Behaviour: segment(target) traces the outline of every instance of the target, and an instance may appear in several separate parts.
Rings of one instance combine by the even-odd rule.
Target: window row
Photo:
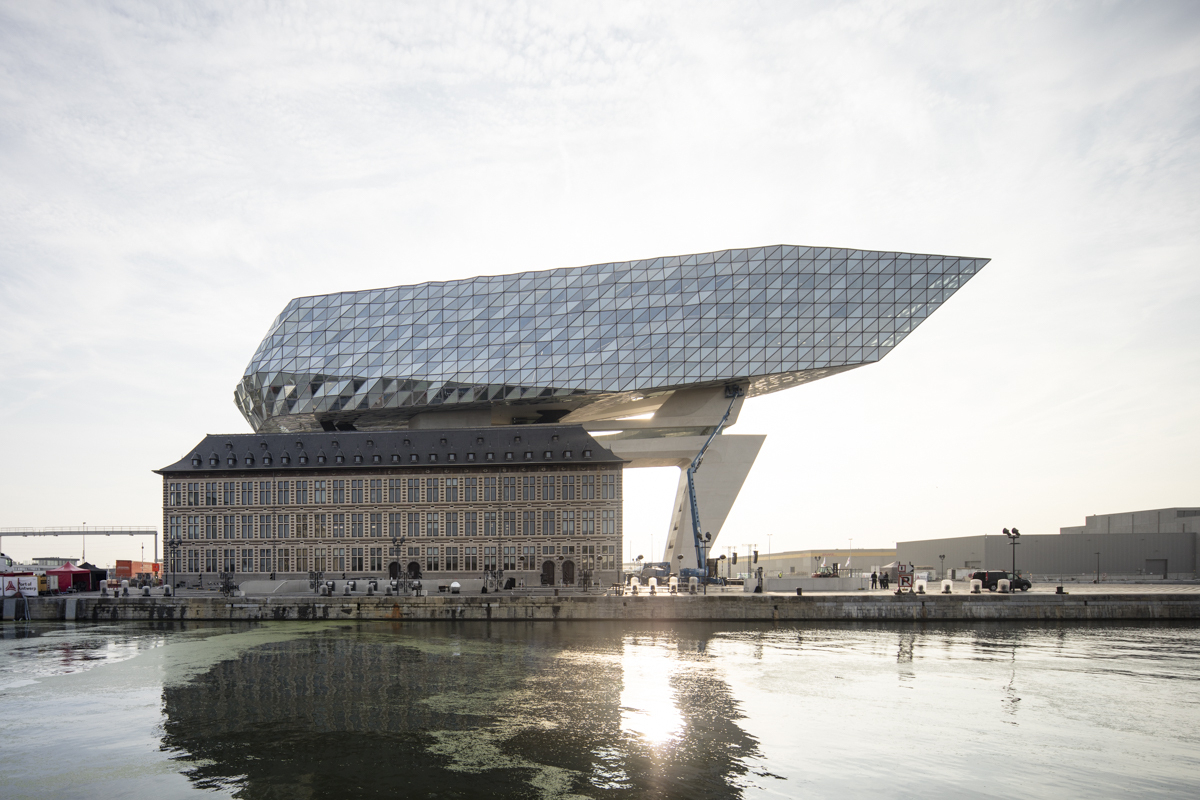
[[[386,567],[385,561],[400,559],[406,563],[415,561],[424,572],[459,571],[467,572],[504,570],[537,571],[541,569],[540,560],[557,556],[577,560],[582,569],[611,570],[616,568],[617,545],[544,545],[464,547],[440,546],[376,547],[259,548],[248,547],[183,549],[169,554],[168,567],[170,572],[288,573],[325,572],[383,572]]]
[[[253,506],[332,504],[432,503],[441,502],[538,501],[616,499],[616,474],[586,475],[548,475],[328,480],[283,480],[204,482],[168,482],[166,503],[170,506]]]
[[[355,538],[409,537],[535,536],[616,535],[616,509],[597,510],[572,510],[453,512],[346,513],[309,515],[267,514],[169,516],[167,530],[168,540]]]
[[[496,452],[486,452],[482,459],[477,459],[475,452],[466,453],[465,461],[469,463],[484,462],[516,462],[520,461],[531,462],[535,461],[535,451],[524,451],[522,459],[511,451],[503,453],[503,458],[497,458]],[[439,455],[431,452],[423,459],[418,453],[410,453],[407,460],[410,464],[439,462]],[[253,453],[246,453],[242,460],[244,467],[255,467],[258,461]],[[273,467],[274,457],[268,452],[261,455],[261,464],[265,467]],[[226,467],[238,467],[238,457],[230,451],[226,458]],[[191,465],[195,468],[200,468],[204,462],[198,452],[191,457]],[[297,458],[299,465],[306,466],[310,464],[310,458],[303,450]],[[279,460],[282,466],[290,466],[292,461],[290,453],[285,451]],[[458,463],[457,453],[443,454],[442,460],[447,463]],[[543,450],[541,454],[542,461],[550,461],[555,458],[553,450]],[[345,456],[339,451],[334,456],[333,463],[340,465],[347,463]],[[208,466],[213,467],[220,467],[220,459],[213,453],[208,460]],[[393,453],[390,458],[391,464],[401,464],[405,461],[399,453]],[[385,460],[382,454],[376,453],[371,458],[372,464],[384,464]],[[361,452],[352,458],[354,464],[362,465],[367,462]],[[317,465],[325,465],[328,461],[323,451],[315,459]],[[573,450],[563,450],[560,458],[570,461],[573,457]],[[583,449],[582,454],[584,459],[592,459],[593,450]]]

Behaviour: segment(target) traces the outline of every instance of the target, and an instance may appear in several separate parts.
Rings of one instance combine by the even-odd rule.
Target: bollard
[[[142,596],[147,597],[151,597],[150,586],[143,586],[142,591]]]
[[[128,589],[130,584],[129,580],[125,579],[120,582],[120,587],[124,590]]]
[[[163,587],[163,597],[169,597],[172,595],[171,588],[168,584]]]
[[[657,594],[657,578],[653,577],[648,579],[649,591],[650,594],[653,595]]]
[[[385,588],[385,596],[390,597],[393,595],[391,586],[390,585]]]
[[[107,582],[101,584],[100,597],[108,597],[108,591]]]
[[[1009,579],[999,579],[997,582],[997,591],[1001,593],[1006,594],[1010,593],[1011,585]]]
[[[677,576],[671,576],[668,581],[668,589],[670,594],[677,594],[679,586],[679,581]]]
[[[941,590],[943,594],[948,594],[952,593],[952,589],[953,581],[948,579],[941,581]]]
[[[970,582],[970,587],[969,592],[973,594],[980,594],[982,591],[982,579],[972,579]]]
[[[1056,594],[1061,595],[1066,594],[1065,590],[1064,592],[1064,587],[1060,585],[1056,587]]]
[[[796,590],[796,595],[798,596],[802,596],[803,592],[802,587],[797,587]]]
[[[347,582],[347,586],[353,591],[357,591],[357,581],[353,580]]]
[[[344,587],[343,596],[351,596],[351,587],[349,582],[347,582]]]
[[[918,594],[925,594],[927,587],[927,579],[917,579],[915,582],[915,592]]]
[[[367,597],[374,596],[374,587],[373,583],[369,583],[367,589]]]

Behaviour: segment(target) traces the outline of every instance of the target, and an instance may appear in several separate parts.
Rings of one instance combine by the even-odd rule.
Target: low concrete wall
[[[827,595],[821,596],[729,595],[533,597],[469,596],[311,598],[299,597],[235,598],[214,597],[40,598],[29,600],[29,615],[34,620],[118,621],[227,620],[545,620],[550,621],[615,620],[791,621],[810,620],[1093,620],[1200,619],[1200,594],[1100,595],[955,595]],[[25,618],[20,599],[3,601],[3,619]]]
[[[860,589],[869,589],[870,577],[841,577],[813,578],[809,576],[794,576],[786,575],[782,577],[766,575],[764,579],[764,592],[781,591],[794,592],[798,587],[805,591],[852,591]],[[743,588],[745,592],[753,592],[757,584],[757,579],[752,578],[746,580]]]

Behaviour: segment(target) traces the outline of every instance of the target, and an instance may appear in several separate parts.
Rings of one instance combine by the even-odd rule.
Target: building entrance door
[[[553,585],[555,580],[555,566],[553,561],[547,560],[542,564],[541,581],[541,585]]]
[[[420,564],[416,561],[410,561],[407,566],[407,574],[410,579],[416,579],[420,577]]]
[[[389,563],[388,570],[389,578],[394,579],[399,578],[400,574],[400,565],[396,560]]]
[[[572,560],[568,560],[563,562],[562,569],[563,583],[566,585],[572,585],[575,581],[575,566]]]

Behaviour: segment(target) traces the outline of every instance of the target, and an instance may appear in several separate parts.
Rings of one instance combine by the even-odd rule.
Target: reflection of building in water
[[[565,791],[594,796],[648,792],[660,796],[738,797],[737,783],[746,772],[745,759],[755,754],[756,741],[737,726],[738,706],[727,685],[701,652],[712,626],[695,626],[698,640],[677,633],[646,633],[634,641],[622,627],[599,625],[575,632],[540,625],[475,628],[481,635],[462,635],[463,627],[429,625],[409,647],[398,626],[338,630],[258,647],[223,662],[185,684],[164,688],[164,746],[194,765],[187,775],[203,789],[241,785],[247,796],[344,797],[352,789],[370,796],[390,789],[413,796],[529,796],[552,773]],[[649,671],[664,678],[652,687],[668,701],[645,709],[655,714],[673,714],[677,720],[672,737],[657,740],[626,729],[622,719],[636,679]],[[662,648],[664,636],[679,643],[679,651]]]

